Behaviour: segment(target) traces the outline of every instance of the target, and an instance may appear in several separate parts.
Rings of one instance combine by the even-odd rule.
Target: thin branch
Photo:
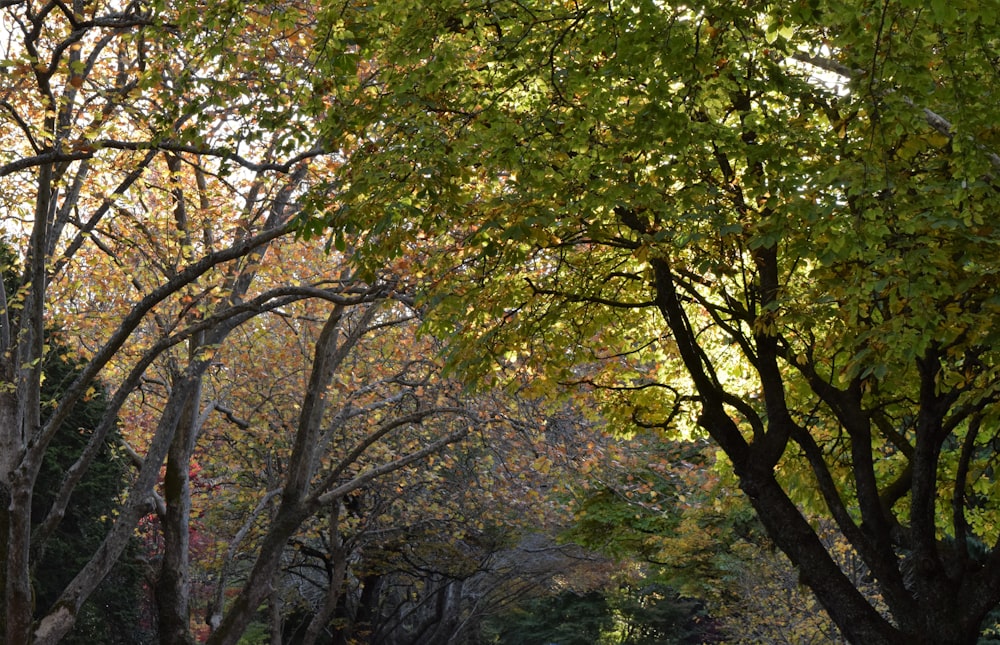
[[[648,301],[630,302],[617,301],[596,296],[581,295],[557,290],[538,287],[530,278],[524,278],[535,295],[551,295],[559,297],[569,302],[573,302],[599,304],[614,308],[620,308],[629,309],[654,307],[656,302],[652,300]]]
[[[94,148],[103,148],[133,151],[156,149],[164,151],[215,157],[234,162],[242,167],[255,172],[270,172],[289,173],[294,166],[304,161],[327,154],[329,151],[317,146],[296,155],[283,162],[256,162],[248,159],[230,149],[210,146],[185,144],[172,141],[138,141],[134,142],[105,139],[93,142]]]
[[[312,506],[321,506],[361,488],[370,482],[384,475],[395,471],[435,453],[450,444],[458,441],[465,437],[472,431],[472,427],[466,427],[451,433],[419,450],[377,467],[368,470],[349,481],[321,495],[310,500]]]
[[[254,525],[258,517],[276,497],[283,493],[280,487],[266,493],[251,512],[229,543],[218,578],[213,598],[208,609],[207,622],[213,631],[217,628],[222,619],[223,609],[225,604],[224,597],[228,569],[227,565],[234,562],[238,548]]]
[[[977,414],[970,420],[968,430],[962,446],[956,470],[955,481],[952,500],[953,527],[956,547],[963,559],[967,559],[969,555],[967,540],[969,526],[965,516],[966,494],[966,489],[971,462],[976,449],[976,442],[981,426],[982,415]]]

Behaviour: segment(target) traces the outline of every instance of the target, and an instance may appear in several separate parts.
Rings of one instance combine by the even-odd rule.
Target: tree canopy
[[[319,126],[333,111],[346,119],[364,109],[359,59],[338,7],[310,3],[0,2],[0,210],[23,274],[0,289],[0,563],[0,632],[4,643],[55,643],[83,626],[87,603],[120,561],[145,565],[145,587],[155,602],[155,631],[161,643],[193,643],[193,627],[203,621],[214,643],[236,643],[263,604],[279,605],[289,541],[325,514],[333,536],[345,529],[336,521],[347,498],[407,472],[412,486],[441,487],[427,459],[482,429],[501,431],[516,415],[463,392],[457,382],[443,378],[432,341],[415,339],[416,312],[408,285],[391,265],[361,279],[342,253],[323,254],[322,245],[295,239],[308,190],[339,171],[345,143]],[[88,539],[74,544],[73,559],[45,560],[45,538],[78,523],[73,502],[92,485],[119,427],[124,428],[115,452],[134,468],[103,487]],[[220,603],[195,617],[193,557],[209,558],[220,545],[204,535],[207,478],[236,525],[212,529],[230,542],[216,560]],[[238,459],[254,456],[250,492],[226,480],[243,476]],[[59,360],[69,365],[54,391],[45,371]],[[74,422],[78,446],[64,451],[61,433]],[[147,536],[148,553],[130,553],[137,530]],[[323,592],[335,600],[343,580],[332,580]],[[31,574],[48,572],[43,589]],[[229,471],[219,474],[219,460],[231,460]]]
[[[670,3],[645,0],[344,0],[337,2],[113,2],[0,0],[0,208],[24,274],[0,293],[0,512],[4,643],[53,643],[67,635],[140,526],[155,527],[157,623],[162,644],[192,642],[192,538],[203,502],[218,501],[232,521],[217,561],[218,581],[238,570],[240,585],[218,584],[206,621],[211,643],[236,643],[263,604],[280,614],[286,563],[302,564],[302,548],[326,565],[308,631],[311,640],[345,604],[349,547],[376,556],[355,573],[358,626],[375,614],[380,566],[396,556],[367,537],[453,522],[452,547],[480,554],[502,502],[446,499],[447,484],[489,489],[494,478],[544,475],[557,459],[587,463],[583,444],[563,453],[521,438],[558,435],[552,416],[520,403],[567,396],[622,438],[648,432],[670,461],[678,441],[708,438],[718,447],[769,535],[847,638],[858,643],[969,643],[1000,598],[1000,492],[996,470],[998,403],[996,225],[992,211],[1000,168],[997,96],[1000,5],[989,3],[889,0]],[[120,423],[134,470],[97,545],[36,623],[31,576],[38,540],[63,522],[72,496]],[[40,518],[31,516],[45,462],[62,427],[100,393],[103,406]],[[850,545],[879,587],[877,601],[843,566],[831,527]],[[43,367],[63,351],[74,368],[51,406]],[[466,439],[526,449],[508,462],[466,466],[487,451]],[[417,582],[443,600],[461,585],[442,583],[445,567]],[[384,511],[390,491],[413,503],[363,522],[363,509]],[[675,530],[677,523],[656,518],[626,528]],[[67,341],[53,350],[46,329]]]
[[[417,263],[431,284],[425,296],[437,316],[430,330],[453,335],[452,365],[489,382],[531,372],[540,390],[580,386],[604,392],[610,413],[637,426],[674,433],[705,432],[721,447],[774,542],[787,554],[846,636],[856,642],[971,642],[998,596],[995,454],[997,407],[997,230],[990,212],[997,192],[997,7],[993,4],[880,2],[608,3],[580,2],[414,2],[403,11],[382,7],[385,23],[363,55],[377,61],[372,83],[382,98],[350,159],[351,173],[336,184],[338,199],[312,221],[333,228],[333,243],[356,234],[371,266],[430,240],[452,248]],[[889,615],[881,615],[843,574],[808,520],[814,513],[830,517],[877,578]]]

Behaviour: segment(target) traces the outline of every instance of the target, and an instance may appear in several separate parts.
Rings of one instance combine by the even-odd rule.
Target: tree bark
[[[323,605],[314,615],[310,621],[301,645],[314,645],[323,629],[328,625],[333,617],[338,605],[347,570],[347,554],[339,528],[341,502],[338,498],[331,506],[329,521],[329,528],[332,564],[328,576],[328,586]]]
[[[868,645],[902,645],[913,642],[882,617],[866,600],[833,560],[811,526],[771,474],[744,470],[737,473],[741,487],[746,493],[770,537],[798,569],[801,581],[812,590],[846,638],[852,643]]]
[[[287,542],[301,524],[312,513],[297,504],[283,502],[261,546],[258,556],[243,588],[230,607],[226,610],[217,630],[210,635],[206,645],[235,645],[253,618],[257,610],[270,591],[275,574],[279,567],[281,554]]]
[[[28,645],[31,641],[31,629],[34,611],[30,581],[31,485],[22,478],[16,478],[10,488],[7,521],[8,528],[6,569],[7,569],[6,592],[6,634],[5,645]]]
[[[353,619],[349,623],[343,634],[342,642],[349,643],[355,642],[355,635],[362,630],[374,632],[377,626],[379,598],[383,589],[385,578],[380,574],[371,574],[363,577],[360,582],[360,596],[357,609]]]
[[[145,456],[145,460],[126,502],[102,544],[92,558],[70,583],[58,600],[54,611],[42,619],[35,629],[34,645],[55,645],[72,629],[79,611],[83,604],[113,567],[131,539],[135,528],[141,517],[148,512],[148,501],[159,478],[160,468],[163,463],[183,414],[184,392],[178,392],[178,397],[167,405],[162,413],[156,432]],[[195,390],[199,385],[199,378],[188,375],[175,386],[175,390]]]
[[[799,569],[802,581],[813,590],[836,624],[851,642],[869,645],[900,645],[910,641],[875,610],[842,572],[807,521],[774,477],[773,466],[778,457],[775,437],[785,439],[790,434],[786,429],[770,427],[774,423],[781,424],[781,419],[769,420],[769,428],[748,445],[738,426],[725,409],[726,396],[698,342],[697,333],[691,324],[678,293],[672,271],[666,259],[654,259],[653,264],[657,304],[677,343],[679,352],[701,398],[702,410],[699,422],[729,457],[740,483],[771,538]],[[772,397],[780,396],[777,382],[768,385]]]
[[[268,601],[270,640],[270,645],[283,645],[284,640],[283,636],[284,620],[284,604],[282,596],[282,590],[279,583],[282,572],[278,571],[273,581],[270,595]]]
[[[164,541],[164,550],[156,594],[160,645],[192,645],[194,640],[190,632],[190,578],[189,574],[191,494],[190,489],[190,466],[191,454],[194,443],[200,398],[200,387],[196,387],[185,405],[181,421],[168,453],[163,483],[165,511],[162,521],[162,530]]]

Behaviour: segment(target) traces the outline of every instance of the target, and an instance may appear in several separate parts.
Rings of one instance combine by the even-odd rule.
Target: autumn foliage
[[[1000,539],[995,450],[998,417],[995,254],[997,7],[967,2],[744,3],[373,1],[0,0],[0,260],[0,641],[16,645],[86,639],[110,584],[128,588],[142,636],[164,643],[516,642],[527,630],[559,640],[720,642],[737,635],[768,642],[970,643],[991,626],[1000,595]],[[583,614],[576,633],[552,625]]]

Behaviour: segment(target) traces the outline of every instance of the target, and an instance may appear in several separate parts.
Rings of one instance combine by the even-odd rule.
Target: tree
[[[508,422],[441,374],[431,340],[411,340],[420,312],[410,296],[416,279],[402,255],[361,276],[348,262],[354,232],[343,230],[324,257],[320,243],[299,239],[311,227],[307,215],[335,202],[352,153],[370,144],[363,130],[383,99],[367,49],[388,22],[366,3],[255,2],[193,3],[178,0],[114,3],[9,1],[0,3],[0,205],[24,268],[19,290],[7,285],[0,294],[0,493],[2,641],[11,644],[59,642],[79,623],[88,600],[121,560],[138,526],[150,537],[155,574],[155,611],[161,644],[192,643],[194,576],[205,570],[191,560],[205,553],[201,531],[213,458],[239,456],[257,488],[240,496],[213,495],[232,505],[231,543],[215,562],[216,599],[206,616],[211,643],[235,643],[265,603],[280,622],[280,599],[272,591],[289,543],[320,515],[337,534],[349,496],[379,488],[383,477],[435,478],[429,457],[472,433]],[[134,473],[122,494],[108,500],[108,519],[80,562],[51,590],[52,604],[33,614],[33,571],[41,542],[72,521],[74,496],[100,468],[100,454],[120,421]],[[57,450],[58,431],[101,391],[107,405],[55,485],[42,492],[44,466]],[[60,330],[75,371],[51,405],[43,397],[43,366],[59,354],[46,339],[46,326]],[[229,449],[246,438],[245,455]],[[336,601],[339,585],[329,584],[328,597]],[[275,397],[252,396],[267,385]]]
[[[44,615],[75,571],[76,567],[82,566],[100,540],[117,499],[127,482],[128,466],[117,447],[120,438],[116,427],[111,433],[92,467],[80,482],[63,521],[56,530],[36,541],[33,572],[36,614]],[[119,563],[82,609],[82,617],[66,642],[88,643],[96,641],[111,643],[137,642],[143,635],[139,618],[141,608],[136,601],[142,582],[141,572],[135,562],[124,561]],[[102,418],[107,405],[104,387],[97,387],[59,429],[46,453],[39,475],[39,490],[32,500],[32,517],[44,518],[58,488],[62,473],[77,459],[86,446],[89,435]],[[72,359],[63,339],[51,330],[46,330],[47,342],[54,346],[46,357],[42,372],[41,397],[44,416],[57,405],[62,389],[74,379],[81,367]],[[18,255],[6,240],[0,240],[0,272],[3,276],[3,288],[15,301],[21,288]]]
[[[315,307],[305,302],[283,310],[283,315],[259,319],[238,331],[253,337],[254,343],[238,343],[215,356],[229,367],[205,383],[213,398],[223,397],[241,428],[219,416],[204,429],[200,477],[210,489],[206,498],[194,497],[192,514],[204,509],[204,525],[221,545],[219,556],[196,566],[216,576],[209,622],[221,619],[225,593],[239,591],[270,528],[282,477],[300,469],[292,463],[316,461],[325,479],[342,489],[290,535],[290,540],[265,561],[277,563],[267,600],[267,618],[255,610],[253,619],[268,623],[273,634],[307,644],[329,632],[341,643],[361,635],[375,643],[456,641],[459,633],[473,633],[482,615],[508,599],[508,589],[516,583],[522,592],[566,571],[565,561],[538,572],[527,571],[534,556],[516,557],[521,532],[539,530],[556,515],[538,492],[556,476],[556,469],[536,469],[546,448],[541,429],[564,421],[535,406],[495,392],[474,397],[460,396],[460,387],[436,377],[434,339],[414,337],[419,322],[413,317],[392,318],[383,309],[376,332],[360,340],[334,377],[330,405],[351,422],[331,423],[310,460],[293,455],[289,427],[300,399],[301,363],[295,360],[295,349],[316,323]],[[477,432],[441,448],[425,462],[417,462],[381,477],[352,483],[371,465],[428,445],[439,422],[429,416],[419,427],[384,437],[367,452],[354,454],[351,443],[361,443],[377,421],[384,424],[398,406],[439,405],[450,399],[478,418]],[[255,364],[253,356],[284,357],[279,363]],[[296,335],[279,334],[288,325],[300,329]],[[336,480],[326,478],[339,470]]]
[[[77,570],[84,565],[103,537],[120,495],[128,483],[128,463],[119,445],[120,433],[116,427],[106,439],[106,443],[75,491],[62,522],[54,532],[34,544],[33,571],[35,602],[38,615],[45,615]],[[141,625],[143,575],[139,562],[137,545],[134,541],[127,545],[122,557],[81,610],[81,617],[64,643],[138,643],[149,637]],[[53,439],[39,474],[39,489],[33,499],[32,516],[40,519],[45,517],[64,472],[73,464],[85,448],[92,429],[100,420],[107,404],[102,389],[97,389],[63,425]],[[58,401],[61,388],[72,381],[80,367],[57,348],[47,355],[43,371],[42,400],[47,412]],[[49,342],[61,342],[50,336]]]
[[[859,643],[970,643],[1000,597],[995,446],[998,407],[995,249],[999,232],[989,213],[997,190],[997,7],[971,3],[833,2],[667,4],[642,1],[580,2],[413,2],[405,9],[374,6],[389,23],[369,49],[383,101],[372,115],[336,208],[315,212],[313,226],[360,235],[370,269],[426,239],[444,240],[452,249],[422,258],[418,268],[433,282],[424,300],[436,308],[435,332],[453,337],[452,365],[489,382],[534,369],[540,390],[575,385],[603,389],[620,420],[669,432],[703,431],[721,448],[772,540],[790,559],[848,640]],[[875,577],[892,620],[882,615],[843,572],[807,518],[814,512],[830,517]]]
[[[161,643],[190,643],[190,553],[192,455],[207,417],[226,414],[222,399],[206,399],[208,379],[220,367],[215,355],[241,325],[304,300],[316,300],[323,333],[313,337],[303,372],[315,374],[299,407],[310,412],[291,424],[298,447],[283,478],[282,501],[267,535],[271,556],[303,519],[353,486],[414,462],[473,428],[455,419],[421,430],[419,423],[441,410],[423,405],[369,420],[380,432],[349,446],[348,457],[358,456],[396,428],[411,438],[400,453],[341,482],[335,475],[316,486],[331,377],[388,302],[404,299],[390,275],[361,282],[334,259],[320,276],[294,273],[300,266],[290,262],[284,272],[270,263],[276,240],[293,238],[304,192],[342,164],[342,137],[315,128],[323,113],[343,108],[347,136],[350,110],[360,109],[364,80],[342,11],[301,3],[216,3],[209,7],[187,2],[71,3],[0,2],[0,170],[3,217],[24,268],[18,291],[6,284],[0,295],[0,526],[1,640],[10,644],[57,642],[71,631],[87,601],[120,560],[137,527],[152,511],[159,515],[163,549],[156,594]],[[72,496],[100,466],[99,457],[120,418],[125,419],[137,473],[112,507],[91,551],[40,617],[34,614],[31,572],[41,543],[69,519]],[[106,406],[43,506],[42,468],[55,451],[60,430],[106,385]],[[269,581],[265,564],[226,612],[225,642],[235,642],[246,623],[247,603],[256,603]],[[43,367],[64,350],[78,367],[53,404],[43,398]],[[68,344],[57,351],[46,337],[46,328],[56,328]],[[313,53],[337,49],[339,59],[316,61]]]
[[[595,591],[579,594],[569,591],[556,596],[532,600],[497,626],[497,633],[489,642],[508,644],[531,642],[562,643],[577,645],[600,642],[600,637],[611,625],[610,611],[603,595]]]

